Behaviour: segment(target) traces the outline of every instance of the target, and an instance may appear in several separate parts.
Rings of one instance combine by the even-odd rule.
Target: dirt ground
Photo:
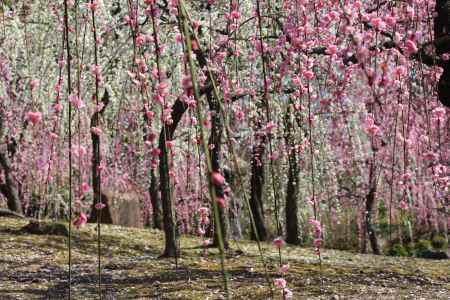
[[[209,249],[207,258],[203,254],[203,249],[199,248],[201,241],[194,237],[182,237],[181,242],[181,256],[178,260],[157,258],[162,253],[164,240],[161,232],[147,229],[134,229],[102,225],[101,249],[101,291],[104,299],[223,299],[222,277],[216,249]],[[450,299],[450,260],[436,261],[412,258],[399,258],[357,254],[343,251],[323,250],[321,265],[311,248],[285,247],[282,252],[283,263],[289,263],[291,269],[284,278],[297,299]],[[34,235],[24,234],[18,230],[28,222],[18,219],[0,218],[0,299],[68,299],[68,255],[67,238],[60,236]],[[242,241],[237,244],[233,242],[227,254],[226,264],[233,299],[281,299],[281,293],[274,288],[273,297],[267,283],[277,277],[278,252],[269,244],[263,244],[263,250],[269,272],[265,273],[255,242]],[[71,299],[99,299],[96,226],[91,224],[73,232],[72,248]]]

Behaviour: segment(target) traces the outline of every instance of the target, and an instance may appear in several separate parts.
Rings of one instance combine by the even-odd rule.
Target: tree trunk
[[[286,194],[286,205],[285,209],[286,217],[286,241],[287,243],[296,245],[300,244],[299,234],[298,227],[298,208],[297,199],[298,195],[299,175],[299,168],[298,163],[297,154],[294,148],[293,149],[294,143],[293,138],[291,130],[293,125],[290,119],[290,111],[288,108],[286,115],[286,125],[285,123],[286,133],[285,137],[286,139],[286,143],[289,147],[288,160],[289,165],[288,174],[288,178]]]
[[[0,191],[6,199],[8,208],[10,210],[17,213],[22,214],[22,208],[21,203],[17,189],[16,184],[12,176],[11,164],[8,156],[7,147],[1,147],[0,152],[0,170],[3,170],[4,178],[4,183],[0,185]],[[0,107],[0,143],[6,140],[5,136],[4,121],[3,109]]]
[[[102,197],[101,192],[101,175],[100,166],[101,162],[100,143],[100,136],[92,132],[91,133],[92,148],[91,169],[92,177],[93,199],[92,211],[88,222],[96,222],[98,217],[97,214],[102,214],[95,209],[95,205],[101,202],[105,205],[109,205],[104,201],[106,197]],[[101,101],[103,104],[102,110],[97,111],[92,115],[91,119],[90,128],[97,127],[99,126],[100,117],[103,113],[109,103],[109,94],[106,88]],[[99,218],[103,219],[102,217]]]
[[[162,211],[161,206],[161,200],[159,196],[158,184],[157,183],[157,178],[155,175],[155,171],[151,168],[150,175],[150,181],[149,192],[150,198],[152,205],[152,212],[153,228],[161,230],[163,229]]]
[[[376,182],[374,176],[374,167],[372,162],[370,167],[370,171],[369,180],[370,185],[368,194],[366,196],[365,224],[366,230],[373,253],[373,254],[380,255],[381,253],[378,242],[378,239],[375,231],[373,227],[372,220],[374,213],[374,208],[376,200]]]
[[[7,205],[8,209],[12,211],[17,213],[22,214],[22,209],[21,204],[16,187],[15,188],[15,183],[10,173],[10,168],[5,166],[8,165],[8,160],[5,161],[5,154],[0,153],[0,164],[4,172],[5,182],[4,184],[0,185],[0,191],[7,200]]]
[[[211,120],[212,124],[211,129],[209,144],[213,146],[212,150],[210,152],[211,156],[212,170],[215,172],[222,173],[220,167],[220,162],[221,142],[223,130],[223,125],[220,113],[220,108],[219,104],[216,99],[213,98],[210,92],[206,94],[209,106],[212,113]],[[225,208],[218,205],[219,216],[220,224],[216,224],[215,223],[214,229],[215,229],[213,241],[213,246],[218,246],[219,244],[217,229],[216,227],[220,225],[224,247],[228,248],[229,245],[228,240],[228,227]],[[220,198],[225,196],[223,186],[214,186],[216,197]]]
[[[261,241],[267,240],[267,232],[266,227],[264,221],[263,194],[264,182],[264,165],[261,159],[263,155],[265,148],[265,137],[262,137],[258,144],[255,145],[252,152],[251,171],[251,179],[250,184],[251,184],[250,207],[251,212],[255,221],[256,233],[255,233],[252,225],[251,238],[253,240],[257,240],[257,236]]]
[[[171,140],[168,133],[169,133],[166,126],[161,133],[159,141],[159,148],[161,152],[159,156],[160,162],[159,161],[160,182],[161,196],[163,212],[164,229],[165,237],[165,249],[162,257],[175,257],[178,252],[178,246],[176,240],[176,225],[174,219],[173,205],[173,201],[171,196],[170,185],[169,167],[168,156],[168,151],[166,146],[166,142]]]
[[[225,178],[230,188],[230,192],[228,193],[229,205],[228,215],[230,232],[229,235],[234,239],[238,240],[242,238],[241,213],[241,207],[240,198],[237,197],[234,192],[236,188],[234,175],[230,169],[224,168],[224,174]]]
[[[445,53],[450,52],[450,37],[448,36],[450,32],[450,0],[436,0],[435,10],[436,14],[434,20],[434,38],[436,50],[436,54],[439,56]],[[438,87],[438,94],[440,102],[446,107],[450,108],[450,61],[442,61],[441,66],[444,71],[439,80]]]
[[[172,140],[175,130],[183,115],[188,107],[178,98],[173,105],[171,116],[173,122],[169,125],[164,126],[161,131],[159,139],[160,160],[159,163],[161,199],[163,216],[165,240],[165,249],[162,257],[175,257],[178,252],[178,247],[176,241],[176,227],[173,214],[173,202],[170,193],[169,194],[170,188],[169,165],[167,159],[167,154],[166,141]],[[196,50],[195,52],[200,68],[203,68],[207,63],[206,59],[200,50]],[[211,92],[212,88],[209,84],[211,80],[208,75],[208,79],[204,88],[200,89],[200,97],[206,93]]]
[[[94,223],[97,219],[97,209],[95,209],[95,205],[101,201],[101,181],[99,169],[100,165],[100,141],[99,137],[95,134],[91,132],[92,150],[91,168],[92,178],[92,185],[94,198],[93,199],[93,203],[91,216],[90,221]],[[91,122],[91,127],[97,126],[97,122],[93,121],[95,122]],[[102,203],[106,205],[106,203]]]
[[[178,124],[181,120],[188,107],[178,98],[172,106],[171,118],[173,122],[169,125],[164,126],[160,133],[159,140],[160,159],[159,162],[159,173],[160,181],[161,199],[165,238],[165,249],[162,256],[173,257],[178,252],[177,247],[175,231],[175,225],[173,217],[173,203],[169,192],[170,186],[168,186],[169,182],[169,167],[167,159],[162,159],[164,155],[163,151],[167,151],[166,146],[166,141],[171,141]],[[206,93],[211,91],[212,87],[208,85],[205,88],[201,89],[200,94],[203,95]]]

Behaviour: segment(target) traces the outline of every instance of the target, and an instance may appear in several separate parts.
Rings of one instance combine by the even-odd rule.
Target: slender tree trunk
[[[236,196],[234,192],[236,189],[235,179],[233,174],[230,169],[224,168],[224,175],[229,187],[230,187],[230,191],[228,195],[229,201],[229,205],[228,216],[230,227],[229,225],[230,231],[229,235],[233,238],[238,240],[242,238],[242,229],[240,217],[241,213],[241,207],[240,198]]]
[[[160,195],[159,194],[158,179],[155,174],[155,171],[152,167],[150,170],[150,180],[148,190],[149,195],[152,206],[152,220],[150,220],[150,215],[146,222],[148,226],[149,225],[156,229],[162,230],[163,228],[162,212]],[[143,130],[144,142],[146,142],[149,138],[147,125],[149,120],[145,112],[143,115],[145,125],[143,126]]]
[[[287,243],[296,245],[300,244],[298,225],[298,205],[297,200],[298,196],[299,174],[299,169],[297,155],[296,151],[293,147],[294,145],[293,138],[291,130],[293,125],[290,119],[290,111],[288,108],[286,115],[286,120],[285,124],[286,132],[285,139],[286,137],[286,144],[289,145],[288,162],[289,163],[287,188],[286,193],[286,205],[285,209],[286,219],[286,241]]]
[[[216,99],[213,98],[209,91],[206,95],[208,100],[209,106],[212,113],[211,121],[212,123],[210,137],[209,141],[209,145],[212,145],[211,156],[212,170],[216,172],[221,173],[220,163],[221,143],[222,136],[223,130],[223,125],[222,120],[220,114],[220,109],[219,104]],[[220,206],[218,207],[220,224],[214,224],[215,231],[213,241],[214,247],[219,245],[218,235],[216,231],[217,230],[217,226],[221,225],[223,243],[225,248],[228,248],[228,239],[229,233],[226,215],[226,209]],[[223,186],[214,186],[217,199],[225,196]]]
[[[150,198],[152,205],[152,210],[153,228],[161,230],[163,229],[162,211],[161,204],[161,200],[159,196],[159,191],[158,187],[157,178],[155,175],[155,171],[152,169],[150,172],[150,181],[149,192]]]
[[[370,167],[369,181],[370,185],[368,194],[366,196],[365,226],[370,244],[371,248],[372,248],[373,254],[380,255],[381,253],[379,246],[378,241],[377,235],[372,222],[374,214],[374,209],[376,202],[376,183],[374,173],[373,161]]]
[[[264,153],[265,147],[265,137],[262,137],[260,141],[254,147],[252,152],[251,171],[251,178],[250,182],[251,186],[250,205],[251,212],[253,215],[255,222],[256,231],[260,240],[263,241],[268,238],[264,218],[263,196],[264,182],[264,164],[261,159]],[[251,239],[255,241],[257,237],[252,226]]]
[[[160,178],[159,183],[161,194],[161,199],[165,240],[165,249],[162,257],[174,257],[178,252],[176,240],[174,216],[173,215],[173,202],[169,192],[170,188],[169,183],[169,168],[168,161],[164,158],[164,154],[167,150],[166,145],[166,141],[172,140],[175,131],[177,127],[188,107],[179,99],[177,99],[172,107],[171,117],[173,122],[169,125],[164,126],[160,133],[159,140],[159,148],[160,152],[159,161],[159,176]],[[207,86],[199,92],[203,95],[209,91],[211,91],[211,86]]]
[[[174,104],[173,103],[171,117],[173,122],[169,125],[164,126],[160,133],[159,144],[160,155],[159,168],[161,198],[163,217],[165,240],[165,249],[162,257],[175,257],[178,252],[178,246],[176,242],[176,226],[174,221],[173,208],[173,202],[170,193],[169,194],[170,188],[169,165],[167,159],[167,152],[166,141],[172,140],[175,130],[183,115],[188,107],[178,98]],[[207,63],[206,59],[201,51],[197,50],[195,52],[200,68],[203,68]],[[211,91],[212,87],[208,85],[211,81],[208,77],[205,88],[201,89],[200,94],[201,96]]]
[[[101,191],[101,181],[99,169],[100,165],[100,138],[95,134],[91,132],[92,150],[91,168],[92,178],[92,184],[94,196],[93,209],[93,214],[97,214],[96,213],[95,205],[100,202],[101,196],[100,197]],[[97,122],[93,121],[95,122],[91,122],[91,127],[97,127]]]
[[[93,196],[94,194],[91,216],[90,214],[89,222],[96,222],[98,217],[98,212],[95,206],[97,203],[101,202],[105,205],[109,205],[106,200],[106,196],[102,197],[101,192],[101,177],[100,166],[101,162],[100,143],[100,137],[91,131],[92,151],[91,165]],[[99,126],[100,117],[103,113],[109,103],[109,94],[106,88],[101,101],[103,103],[103,107],[100,111],[96,111],[91,118],[90,128]],[[110,221],[109,220],[104,222],[106,223]],[[109,207],[105,209],[109,209]]]
[[[22,214],[22,208],[21,203],[17,189],[16,184],[12,176],[11,164],[8,155],[7,147],[1,147],[0,152],[0,168],[3,172],[4,178],[4,183],[0,185],[0,191],[7,200],[8,209],[12,211],[17,213]],[[6,145],[7,142],[5,136],[4,119],[3,110],[4,109],[0,108],[0,145],[3,141]]]
[[[169,172],[168,151],[165,143],[172,140],[174,132],[184,113],[187,109],[187,106],[178,98],[174,104],[173,103],[171,116],[173,121],[170,125],[168,124],[162,128],[159,138],[159,148],[160,152],[159,157],[159,184],[161,195],[161,199],[163,218],[163,226],[165,238],[165,249],[161,257],[175,257],[178,252],[178,246],[176,240],[176,226],[174,218],[173,206],[173,202],[170,191],[170,179]]]
[[[296,164],[296,159],[291,157],[290,157],[288,178],[286,200],[286,210],[285,208],[286,216],[286,241],[287,243],[296,245],[300,244],[298,225],[298,206],[297,202],[298,190],[298,172],[297,167],[293,164]]]
[[[8,209],[14,212],[22,214],[22,209],[21,204],[15,183],[11,175],[11,171],[9,159],[7,158],[7,154],[3,153],[0,153],[0,165],[3,170],[4,174],[5,183],[0,185],[0,191],[7,200],[7,205]]]
[[[160,179],[161,199],[163,211],[163,215],[165,239],[165,249],[162,257],[175,257],[178,252],[178,246],[176,242],[176,226],[174,218],[173,205],[173,200],[171,196],[170,185],[169,167],[168,156],[168,150],[165,142],[170,141],[168,131],[166,126],[161,133],[159,143],[160,154],[159,157],[160,160],[159,165]]]
[[[436,0],[435,10],[436,14],[434,20],[434,38],[436,49],[436,54],[439,56],[445,53],[450,52],[450,35],[449,37],[450,29],[450,0]],[[444,70],[439,80],[438,87],[438,94],[440,102],[447,107],[450,108],[450,61],[442,61],[441,66]]]

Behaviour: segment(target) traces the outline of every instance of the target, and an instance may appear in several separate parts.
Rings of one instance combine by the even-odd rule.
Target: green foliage
[[[438,250],[444,250],[448,248],[448,241],[444,236],[440,235],[437,235],[432,238],[431,243],[432,248]]]
[[[393,256],[397,256],[404,257],[411,256],[411,254],[408,250],[409,247],[405,247],[403,244],[399,243],[396,243],[391,246],[388,247],[385,251],[386,255]]]
[[[380,220],[380,222],[376,223],[373,224],[374,230],[380,235],[384,237],[388,237],[391,234],[395,232],[398,232],[403,229],[404,226],[401,224],[390,224],[387,222],[382,221],[384,220]]]
[[[9,8],[12,8],[12,0],[1,0],[1,4],[2,4]]]
[[[378,219],[381,225],[383,223],[387,224],[388,223],[387,214],[387,209],[383,200],[381,200],[379,201],[378,212]]]
[[[432,245],[431,247],[431,242],[428,240],[420,239],[415,245],[415,255],[418,257],[424,257],[430,250],[431,252]]]
[[[410,242],[402,244],[404,245],[405,249],[408,253],[409,255],[407,256],[413,256],[414,254],[414,244],[413,242]]]
[[[326,247],[332,249],[342,250],[353,251],[357,251],[358,249],[358,242],[357,237],[356,235],[349,238],[343,237],[337,237],[326,241],[325,246]]]
[[[334,234],[325,234],[324,247],[332,249],[352,251],[359,251],[359,231],[357,223],[352,220],[347,220],[341,217],[337,223],[333,225],[333,228],[329,230]]]

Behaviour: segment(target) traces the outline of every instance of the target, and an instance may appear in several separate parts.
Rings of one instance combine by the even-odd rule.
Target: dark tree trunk
[[[93,200],[92,211],[88,222],[96,222],[98,218],[98,214],[102,214],[94,207],[97,203],[101,202],[105,205],[109,205],[104,201],[107,197],[102,197],[101,192],[101,176],[100,165],[101,161],[100,144],[100,138],[96,133],[91,132],[92,149],[91,168],[92,178],[93,196]],[[92,115],[91,119],[90,128],[97,127],[99,126],[100,117],[104,112],[106,108],[109,103],[109,94],[106,89],[101,100],[103,106],[101,110],[97,111]],[[99,218],[103,219],[102,217]]]
[[[176,241],[176,230],[177,230],[173,214],[173,202],[170,193],[170,188],[169,165],[167,159],[167,154],[166,141],[172,140],[174,132],[184,113],[188,107],[178,98],[172,107],[171,119],[174,121],[169,125],[164,126],[160,134],[159,141],[160,159],[159,164],[161,199],[162,207],[165,238],[165,249],[162,257],[175,257],[178,252],[178,247]],[[196,50],[195,53],[200,68],[203,68],[207,63],[206,59],[200,50]],[[211,92],[212,88],[209,84],[212,80],[208,77],[205,88],[201,89],[200,96],[204,95],[206,93]]]
[[[164,257],[175,257],[178,252],[178,246],[176,240],[176,224],[174,219],[173,204],[173,200],[171,196],[170,189],[169,163],[168,160],[168,150],[165,143],[172,140],[174,132],[184,113],[187,109],[187,106],[178,98],[172,107],[171,117],[173,121],[170,125],[166,124],[161,131],[159,138],[159,148],[160,152],[159,157],[159,172],[160,182],[161,200],[163,216],[163,225],[165,237],[165,249],[162,255]]]
[[[150,172],[150,181],[149,192],[150,198],[152,205],[152,210],[153,228],[161,230],[163,229],[162,211],[161,204],[161,200],[159,196],[159,191],[157,182],[157,178],[155,175],[155,171],[152,169]]]
[[[160,132],[159,141],[160,158],[159,163],[159,173],[160,181],[161,199],[165,238],[165,248],[163,256],[171,257],[175,257],[176,253],[178,252],[176,240],[176,233],[175,235],[176,228],[173,215],[173,203],[169,191],[170,188],[169,183],[169,168],[168,161],[163,158],[165,151],[167,151],[166,146],[166,141],[171,141],[178,124],[181,120],[188,107],[178,98],[172,106],[172,110],[171,117],[173,121],[170,125],[166,125]],[[199,92],[203,95],[211,90],[211,86],[207,86]]]
[[[251,238],[253,240],[257,240],[257,238],[262,241],[267,240],[267,232],[264,220],[263,194],[264,184],[264,164],[262,158],[265,148],[265,137],[261,137],[261,139],[253,148],[252,154],[251,169],[251,178],[250,182],[251,186],[250,205],[250,209],[254,219],[255,223],[256,231],[257,235],[256,235],[252,225]]]
[[[224,174],[226,181],[230,187],[230,191],[228,195],[229,201],[229,208],[228,212],[229,226],[230,231],[229,235],[234,239],[238,240],[242,238],[242,230],[240,217],[241,215],[241,207],[240,198],[236,196],[234,192],[232,192],[236,190],[236,187],[234,175],[230,169],[224,167]]]
[[[99,169],[100,165],[100,138],[95,134],[91,132],[91,138],[93,150],[91,162],[92,183],[94,199],[93,200],[93,207],[91,217],[91,221],[94,222],[97,220],[97,210],[95,209],[95,205],[100,202],[101,196],[100,197],[101,191],[101,181]],[[91,122],[91,127],[97,126],[97,122],[93,121],[95,122]],[[106,205],[108,204],[102,203]]]
[[[155,171],[152,167],[150,170],[150,180],[148,190],[149,195],[152,206],[152,221],[150,218],[150,211],[149,216],[146,221],[146,225],[151,226],[156,229],[162,230],[163,228],[162,212],[160,195],[159,194],[158,179],[155,174]],[[143,128],[144,138],[145,143],[149,138],[147,125],[149,120],[144,112],[144,120],[145,124]]]
[[[450,51],[450,0],[437,0],[435,8],[436,14],[434,21],[434,38],[436,50],[436,54],[439,56]],[[438,85],[438,94],[440,102],[446,107],[450,108],[450,61],[442,61],[441,66],[444,70],[444,71],[440,78]]]
[[[293,125],[290,119],[290,110],[288,109],[286,114],[286,118],[285,127],[286,133],[285,137],[286,139],[286,143],[289,147],[288,160],[288,178],[286,194],[286,205],[285,209],[286,219],[286,241],[287,243],[296,245],[300,244],[298,225],[298,207],[297,200],[298,196],[299,172],[299,167],[298,163],[297,154],[294,148],[294,142],[292,134],[292,127]]]
[[[8,155],[7,149],[3,149],[5,150],[0,150],[0,168],[3,172],[4,178],[4,183],[0,185],[0,191],[6,199],[8,208],[10,210],[17,213],[22,214],[22,208],[21,203],[17,189],[16,184],[12,176],[11,164]],[[3,109],[0,107],[0,144],[4,142],[7,143],[5,136],[4,121]]]
[[[169,165],[168,158],[168,150],[166,146],[166,141],[170,141],[169,132],[166,125],[160,136],[159,143],[160,154],[159,157],[160,161],[159,162],[160,182],[161,196],[163,212],[164,227],[165,239],[165,249],[162,257],[175,257],[178,252],[178,247],[176,241],[176,226],[174,218],[173,203],[170,187]]]
[[[113,224],[112,216],[111,214],[111,210],[109,206],[111,202],[106,195],[102,192],[101,195],[101,202],[107,206],[102,210],[102,211],[100,215],[100,223],[105,224]],[[98,217],[98,211],[97,211],[94,206],[88,221],[92,223],[93,222],[97,222]]]
[[[14,181],[11,175],[11,171],[9,161],[4,153],[0,153],[0,164],[2,169],[4,173],[5,183],[0,185],[0,191],[7,200],[7,205],[8,209],[12,211],[17,213],[22,214],[22,209],[16,186]]]
[[[376,201],[376,184],[374,172],[374,168],[373,163],[370,167],[369,181],[370,185],[368,194],[366,195],[366,199],[365,224],[366,230],[373,253],[373,254],[380,255],[381,253],[378,242],[377,234],[373,226],[374,209]]]
[[[210,152],[211,156],[212,170],[219,173],[222,173],[220,167],[220,162],[221,142],[223,130],[223,125],[220,113],[220,107],[217,99],[213,98],[210,92],[206,94],[209,106],[212,113],[211,120],[211,124],[212,122],[209,144],[213,146],[213,148]],[[228,227],[225,209],[219,205],[218,207],[220,224],[224,246],[227,249],[229,245],[228,240]],[[223,186],[214,186],[216,197],[224,197],[224,191]],[[217,229],[218,224],[215,224],[214,228],[215,230],[213,241],[213,246],[218,246],[219,244]]]
[[[296,161],[295,154],[291,154],[289,158],[289,164],[288,179],[286,195],[286,210],[285,208],[286,216],[286,241],[287,243],[296,245],[300,244],[299,236],[298,223],[298,207],[297,203],[298,187],[298,168],[296,165]]]

